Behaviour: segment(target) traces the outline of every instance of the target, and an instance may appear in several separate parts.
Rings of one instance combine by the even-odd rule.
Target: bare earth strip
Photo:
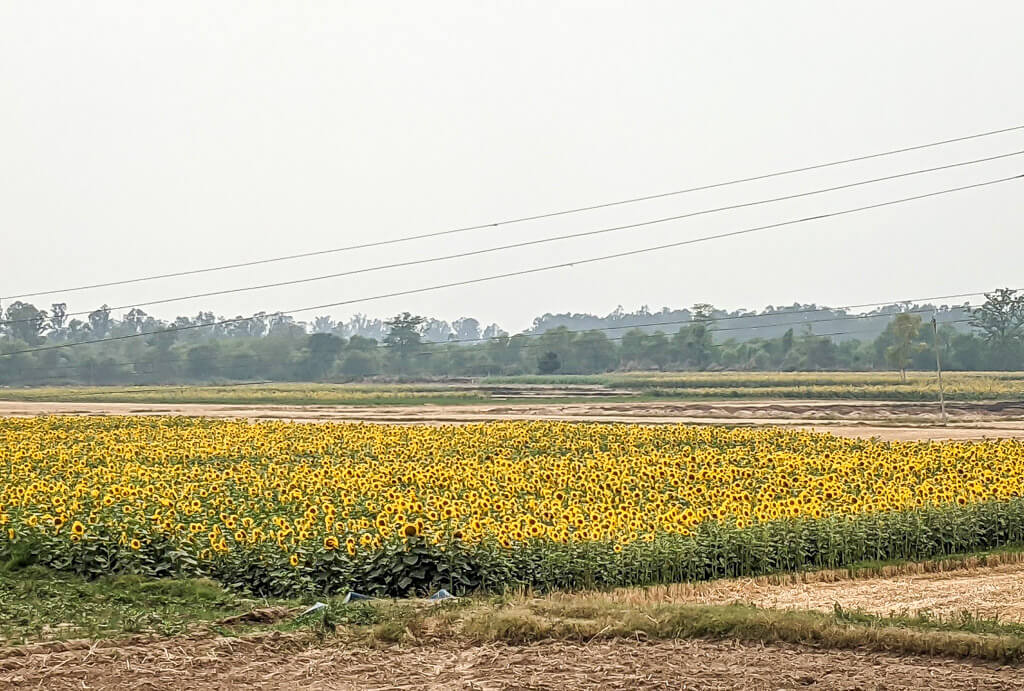
[[[378,406],[308,406],[121,403],[104,402],[26,402],[0,401],[0,416],[67,415],[176,415],[261,420],[374,422],[404,424],[461,424],[499,420],[556,420],[653,424],[736,424],[779,425],[833,432],[841,435],[899,440],[1008,438],[1024,438],[1024,404],[993,403],[950,405],[950,427],[936,426],[936,406],[918,403],[839,401],[685,402],[598,402],[563,404],[537,404]]]
[[[712,604],[745,603],[770,608],[831,611],[836,603],[848,611],[860,611],[881,615],[926,613],[939,616],[957,615],[964,612],[986,619],[997,619],[1004,622],[1024,622],[1024,562],[989,568],[953,570],[945,572],[902,575],[888,578],[844,579],[829,582],[825,580],[776,584],[762,579],[754,580],[734,579],[698,584],[667,585],[641,589],[625,589],[598,596],[626,602],[666,602]]]
[[[524,646],[439,644],[427,646],[362,649],[337,645],[301,648],[274,634],[253,639],[172,640],[114,648],[82,649],[0,658],[0,685],[4,688],[95,689],[221,689],[244,688],[281,689],[556,689],[560,691],[583,689],[795,689],[1024,689],[1022,669],[981,663],[848,651],[830,651],[794,646],[770,646],[697,640],[648,643],[627,640],[597,641],[586,643],[547,642]]]

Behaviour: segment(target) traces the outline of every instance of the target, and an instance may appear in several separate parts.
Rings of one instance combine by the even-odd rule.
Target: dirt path
[[[427,646],[362,649],[335,644],[324,647],[299,647],[278,633],[251,639],[175,640],[110,648],[80,649],[0,658],[0,685],[4,688],[95,689],[361,689],[558,689],[768,689],[1024,689],[1024,669],[989,664],[851,651],[827,651],[794,646],[772,646],[706,641],[673,641],[650,643],[623,640],[580,643],[548,642],[525,646],[436,644]]]
[[[779,425],[833,432],[841,435],[890,439],[939,439],[1024,438],[1024,404],[990,403],[950,405],[951,426],[937,427],[935,405],[916,403],[821,401],[709,402],[598,402],[566,404],[519,404],[444,406],[309,406],[170,404],[89,402],[24,402],[0,401],[0,416],[28,416],[46,414],[81,415],[177,415],[266,420],[317,421],[353,421],[407,424],[460,424],[498,420],[545,419],[601,422]]]
[[[936,573],[925,573],[892,577],[781,584],[771,584],[761,580],[724,580],[704,584],[659,586],[647,589],[625,589],[609,595],[613,599],[638,602],[688,602],[710,604],[750,603],[762,607],[831,611],[836,602],[847,610],[859,610],[881,615],[927,612],[934,615],[955,615],[965,612],[984,618],[1010,622],[1024,622],[1024,562],[991,568],[958,570]]]

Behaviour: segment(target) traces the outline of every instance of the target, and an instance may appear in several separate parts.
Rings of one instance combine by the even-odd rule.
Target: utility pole
[[[939,390],[939,399],[943,426],[947,425],[948,421],[944,399],[944,391],[942,377],[939,342],[937,330],[937,320],[933,313],[932,323],[934,338],[934,345],[936,360],[937,374]]]

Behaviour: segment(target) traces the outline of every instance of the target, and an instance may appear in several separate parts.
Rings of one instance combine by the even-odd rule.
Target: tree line
[[[511,336],[495,325],[483,328],[476,319],[466,318],[449,323],[405,312],[387,320],[372,320],[360,314],[343,324],[322,316],[307,324],[282,313],[226,320],[208,312],[164,322],[135,308],[117,320],[105,306],[88,314],[85,319],[69,319],[66,305],[56,304],[46,311],[19,300],[3,310],[0,325],[0,385],[131,384],[262,380],[281,381],[341,381],[377,377],[451,377],[528,374],[592,374],[620,370],[926,370],[935,368],[935,349],[949,370],[1014,370],[1024,368],[1024,293],[1007,288],[988,293],[979,308],[895,305],[856,319],[843,312],[789,308],[727,314],[706,304],[694,305],[677,321],[644,311],[614,318],[620,325],[598,328],[570,328],[548,315],[537,320],[532,331]],[[862,322],[883,318],[885,324],[877,335],[862,339]],[[742,319],[772,319],[762,336]],[[679,326],[665,331],[657,326],[658,320]],[[823,313],[845,321],[824,321]],[[795,314],[807,321],[793,326]]]

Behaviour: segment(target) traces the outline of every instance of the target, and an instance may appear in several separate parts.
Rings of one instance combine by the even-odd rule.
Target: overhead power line
[[[207,267],[69,287],[16,294],[0,297],[0,301],[131,284],[260,265],[396,244],[406,242],[487,229],[654,200],[761,180],[879,158],[1017,131],[1024,130],[1024,124],[1013,126],[858,156],[728,180],[665,192],[576,207],[550,212],[510,218],[486,223],[338,247]]]
[[[210,291],[122,305],[105,308],[111,311],[130,309],[243,292],[302,284],[384,270],[427,264],[544,244],[557,241],[587,237],[656,225],[710,214],[807,197],[887,181],[1023,155],[1024,149],[1013,152],[906,172],[803,192],[717,207],[627,224],[507,244],[499,246],[367,267],[328,274],[276,282]],[[0,321],[3,325],[38,322],[40,317]],[[66,313],[64,318],[92,314],[93,309]]]
[[[790,226],[806,222],[866,211],[957,192],[985,187],[1010,181],[1024,179],[1024,174],[1021,174],[882,202],[734,231],[637,249],[497,274],[422,287],[286,310],[281,313],[292,314],[415,294],[521,276],[659,251],[667,249]],[[111,337],[25,349],[0,353],[0,357],[8,357],[19,354],[39,352],[142,337],[163,333],[168,333],[251,321],[255,317],[239,317],[202,324],[196,324]]]

